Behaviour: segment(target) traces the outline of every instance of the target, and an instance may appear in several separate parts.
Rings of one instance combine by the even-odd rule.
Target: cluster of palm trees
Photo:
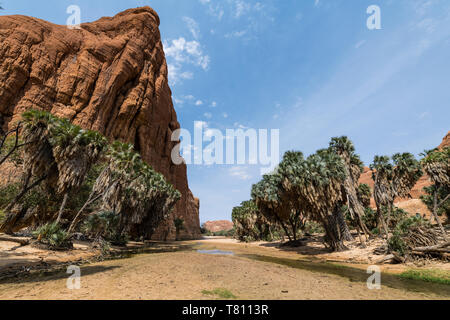
[[[140,237],[149,238],[161,221],[167,218],[177,201],[181,198],[181,194],[135,152],[132,145],[118,142],[109,144],[107,139],[98,132],[84,130],[65,119],[58,118],[45,111],[31,110],[22,115],[23,120],[14,132],[15,136],[14,150],[21,149],[23,174],[20,190],[4,210],[7,215],[0,225],[0,232],[12,233],[26,227],[52,222],[67,225],[70,233],[75,231],[80,221],[84,220],[86,213],[111,211],[119,217],[118,232],[136,238]],[[60,199],[59,210],[53,215],[42,215],[33,208],[23,208],[21,200],[37,186]],[[66,209],[67,201],[81,189],[94,166],[102,167],[89,195],[77,213]],[[3,152],[5,160],[10,152]],[[5,139],[1,143],[1,147],[9,136],[5,135]]]
[[[325,244],[335,251],[347,250],[344,241],[354,240],[349,227],[356,229],[360,241],[363,246],[374,233],[371,226],[367,224],[368,219],[367,214],[371,212],[370,201],[372,193],[368,185],[362,185],[358,182],[363,171],[363,164],[356,152],[353,144],[346,136],[332,139],[328,148],[319,150],[305,159],[303,153],[290,151],[285,154],[282,161],[273,173],[263,176],[262,180],[253,186],[251,194],[252,199],[233,210],[233,219],[237,227],[239,237],[244,238],[246,233],[253,234],[259,217],[263,218],[266,224],[280,226],[290,241],[297,241],[298,231],[306,226],[306,221],[314,221],[321,224],[325,232]],[[396,154],[391,157],[382,157],[376,156],[371,166],[375,185],[373,194],[377,207],[376,229],[389,239],[389,227],[393,213],[395,199],[409,196],[411,190],[423,174],[422,167],[429,174],[432,180],[439,188],[448,187],[449,160],[448,151],[432,151],[429,156],[420,162],[410,153]],[[437,209],[443,204],[435,200]],[[448,201],[448,197],[440,201]]]
[[[259,214],[258,208],[253,200],[251,200],[242,202],[240,206],[233,208],[232,213],[232,219],[234,223],[235,232],[235,236],[238,240],[246,242],[263,240],[267,241],[273,239],[273,230],[276,224],[271,224],[263,215]]]
[[[450,220],[450,146],[441,150],[435,149],[430,151],[426,151],[421,162],[425,171],[430,178],[433,184],[430,188],[426,189],[431,193],[431,203],[429,207],[431,209],[434,218],[438,224],[446,239],[446,234],[438,214],[440,210],[445,208],[445,213]],[[422,200],[427,204],[427,199],[426,197]]]

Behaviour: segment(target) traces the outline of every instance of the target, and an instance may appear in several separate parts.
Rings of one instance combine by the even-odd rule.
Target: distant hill
[[[232,229],[233,229],[234,225],[233,222],[226,220],[222,220],[218,221],[208,221],[203,224],[203,227],[208,231],[213,232],[228,231]]]

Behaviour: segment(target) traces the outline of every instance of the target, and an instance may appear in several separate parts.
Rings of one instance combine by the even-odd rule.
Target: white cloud
[[[186,104],[197,106],[201,106],[205,104],[204,100],[198,99],[194,96],[190,94],[189,95],[185,95],[174,97],[173,98],[175,103],[179,104],[180,105],[187,103]]]
[[[241,26],[240,30],[234,31],[229,31],[224,33],[226,38],[241,38],[247,40],[256,38],[256,33],[259,33],[268,26],[268,22],[274,22],[274,19],[271,13],[276,11],[276,8],[272,5],[246,0],[229,0],[213,1],[199,0],[201,4],[202,4],[206,7],[207,13],[214,17],[220,22],[224,16],[228,19],[238,20],[241,22]]]
[[[170,45],[165,45],[166,48],[165,51],[166,56],[175,60],[176,62],[181,63],[187,62],[201,67],[205,70],[207,69],[209,65],[210,59],[208,55],[204,55],[200,43],[197,41],[186,41],[186,39],[182,37],[171,41]]]
[[[168,70],[170,79],[173,84],[175,84],[183,80],[190,79],[188,80],[193,79],[193,73],[187,71],[181,72],[181,66],[174,64],[168,64]]]
[[[212,118],[212,114],[210,112],[206,112],[205,114],[204,112],[204,117],[208,119],[211,119]]]
[[[241,31],[236,31],[225,34],[225,38],[240,38],[247,34],[247,30],[243,30]]]
[[[366,43],[366,40],[363,40],[359,41],[359,42],[355,44],[355,49],[358,49]]]
[[[253,177],[248,173],[248,169],[247,167],[237,166],[229,169],[229,174],[233,177],[235,177],[241,180],[249,180]]]
[[[237,122],[234,123],[234,127],[237,127],[235,128],[246,130],[244,129],[249,129],[249,127],[243,125]]]
[[[232,2],[234,6],[234,14],[235,18],[238,18],[245,14],[251,10],[251,5],[246,2],[242,0],[229,0],[229,2]]]
[[[194,125],[195,127],[195,128],[199,129],[201,128],[206,129],[208,127],[208,123],[204,121],[196,121]]]
[[[432,115],[428,112],[424,112],[422,113],[417,117],[420,119],[424,119],[429,117]]]
[[[182,105],[184,104],[184,100],[178,98],[174,96],[173,98],[173,102],[178,105]]]
[[[228,114],[226,113],[224,113],[222,114],[224,118],[228,118]]]
[[[193,73],[191,72],[183,71],[183,67],[190,64],[201,68],[206,71],[209,67],[210,57],[204,53],[199,42],[194,40],[189,42],[185,38],[181,37],[164,44],[165,52],[168,61],[169,77],[172,84],[174,84],[184,79],[193,79]]]
[[[188,28],[188,29],[194,38],[197,39],[201,37],[201,34],[199,24],[193,19],[189,17],[183,17],[183,20],[186,24]]]
[[[217,102],[215,101],[214,100],[211,104],[211,107],[215,108],[217,106]]]

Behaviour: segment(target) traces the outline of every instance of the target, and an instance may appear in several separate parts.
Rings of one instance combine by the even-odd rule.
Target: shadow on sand
[[[326,274],[330,274],[340,276],[346,278],[351,282],[361,282],[366,283],[370,275],[364,270],[357,268],[333,263],[302,260],[298,260],[260,255],[244,254],[237,254],[237,256],[247,258],[252,260],[273,263],[293,268]],[[450,286],[443,284],[427,282],[421,280],[403,279],[398,277],[397,275],[382,273],[381,276],[381,285],[393,288],[416,292],[436,294],[442,296],[450,296]]]
[[[0,284],[10,284],[31,283],[51,281],[56,280],[67,279],[71,274],[66,273],[66,268],[60,268],[59,270],[47,271],[40,271],[38,274],[28,275],[17,277],[6,278],[2,280],[0,280]],[[82,276],[85,276],[105,272],[120,268],[119,266],[81,266],[81,272]]]

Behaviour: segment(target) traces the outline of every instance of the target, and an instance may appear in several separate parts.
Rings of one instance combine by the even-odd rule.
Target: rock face
[[[420,196],[424,195],[423,188],[431,185],[428,175],[423,175],[416,184],[411,191],[411,199],[396,199],[396,206],[405,210],[413,214],[418,213],[422,214],[431,215],[431,213],[428,209],[426,205],[420,200]],[[374,186],[374,182],[372,179],[372,172],[367,166],[360,178],[360,183],[364,183],[369,185],[373,191]],[[450,147],[450,131],[443,140],[441,144],[438,148],[441,149],[446,147]],[[371,200],[371,207],[376,208],[375,202],[373,198]]]
[[[213,232],[228,231],[232,229],[233,229],[234,225],[233,222],[226,220],[222,220],[218,221],[208,221],[203,224],[203,227],[208,231]]]
[[[200,236],[199,215],[199,202],[189,190],[185,165],[175,166],[171,160],[171,152],[174,144],[171,140],[172,132],[180,127],[173,105],[168,80],[168,71],[159,30],[159,16],[149,6],[125,11],[113,17],[103,18],[95,22],[82,24],[80,29],[72,29],[27,16],[0,16],[0,129],[5,130],[20,118],[21,113],[29,109],[42,109],[68,119],[84,128],[99,131],[111,139],[133,143],[144,159],[165,176],[182,193],[182,197],[172,215],[185,219],[184,238],[196,238]],[[174,238],[173,218],[158,231],[156,237],[163,238]]]

